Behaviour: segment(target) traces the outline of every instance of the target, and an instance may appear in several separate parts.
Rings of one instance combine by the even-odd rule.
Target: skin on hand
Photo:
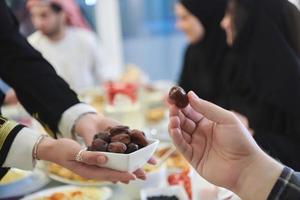
[[[60,165],[66,168],[87,179],[104,180],[115,182],[120,181],[125,182],[136,179],[132,174],[119,172],[98,167],[98,165],[106,163],[106,157],[99,152],[91,152],[85,151],[82,155],[83,159],[82,163],[75,161],[75,157],[77,153],[81,150],[81,146],[76,142],[72,140],[68,139],[61,139],[55,140],[50,138],[46,138],[39,144],[38,151],[38,157],[42,160],[46,160]]]
[[[248,131],[234,114],[215,105],[206,101],[199,99],[192,91],[188,94],[190,105],[181,110],[174,106],[170,106],[170,116],[169,131],[175,145],[183,155],[187,159],[200,175],[212,183],[216,185],[224,187],[233,191],[244,199],[265,199],[282,171],[283,167],[265,154],[258,146]],[[273,169],[265,173],[266,168]],[[261,177],[258,182],[257,177]]]
[[[76,142],[72,140],[68,139],[60,139],[56,140],[51,138],[46,138],[41,141],[38,147],[37,155],[39,159],[48,161],[53,162],[70,170],[84,178],[104,181],[117,182],[130,183],[128,182],[137,178],[144,179],[146,178],[144,172],[140,170],[138,170],[132,174],[130,173],[117,171],[99,167],[100,164],[104,164],[108,159],[100,152],[92,152],[86,151],[82,153],[83,162],[79,162],[75,161],[75,157],[77,153],[81,150],[81,146]]]
[[[14,90],[12,89],[10,89],[5,95],[4,103],[8,105],[15,105],[19,103],[19,101]]]
[[[92,143],[94,135],[98,133],[107,129],[107,128],[115,126],[120,124],[117,121],[107,118],[99,114],[94,114],[90,113],[92,114],[87,114],[83,116],[79,119],[75,125],[75,133],[82,137],[87,145],[89,145]]]
[[[249,121],[247,117],[237,112],[233,111],[230,112],[233,112],[236,116],[248,130],[251,135],[253,136],[254,134],[253,128],[252,130],[250,127]]]

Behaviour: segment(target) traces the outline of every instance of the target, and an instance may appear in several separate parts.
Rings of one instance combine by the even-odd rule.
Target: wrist
[[[93,113],[88,113],[77,120],[74,126],[74,132],[75,136],[77,136],[81,137],[84,141],[86,145],[90,145],[92,143],[94,135],[98,133],[106,128],[105,125],[104,121],[105,118],[101,115]]]
[[[279,163],[262,151],[260,151],[255,155],[251,158],[251,162],[248,166],[244,168],[240,175],[236,185],[233,191],[240,196],[243,200],[253,199],[262,200],[267,198],[279,177],[284,167]]]
[[[36,155],[36,157],[40,159],[41,160],[49,161],[53,161],[52,154],[54,148],[55,150],[55,146],[56,140],[54,139],[49,137],[45,137],[38,145]]]
[[[88,134],[96,134],[99,130],[98,126],[100,121],[102,120],[103,116],[100,115],[96,113],[87,113],[79,117],[76,121],[74,125],[74,129],[73,130],[74,134],[76,134],[81,137],[85,137]]]

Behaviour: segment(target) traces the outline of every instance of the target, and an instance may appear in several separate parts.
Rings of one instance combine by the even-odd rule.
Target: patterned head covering
[[[30,9],[35,6],[40,5],[49,5],[52,3],[59,5],[63,10],[66,14],[67,20],[68,25],[72,26],[79,27],[87,29],[90,29],[90,27],[87,22],[82,15],[79,7],[75,2],[74,0],[27,0],[27,8]]]

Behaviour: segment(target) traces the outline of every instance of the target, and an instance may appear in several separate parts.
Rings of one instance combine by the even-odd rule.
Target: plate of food
[[[44,186],[49,182],[49,178],[48,177],[45,173],[40,170],[36,169],[33,171],[25,171],[13,168],[6,174],[0,182],[0,199],[14,198],[28,194],[29,194],[36,191]]]
[[[189,169],[190,167],[189,163],[188,163],[182,155],[170,144],[166,143],[162,143],[158,148],[154,154],[158,161],[159,163],[160,161],[160,159],[165,159],[164,161],[166,166],[169,171],[175,170],[180,170]],[[168,154],[168,158],[164,158],[166,154]]]
[[[50,178],[54,180],[62,183],[69,184],[77,186],[105,186],[112,185],[112,183],[111,182],[103,181],[99,181],[91,180],[83,178],[69,170],[65,168],[53,163],[49,163],[47,166],[48,174]]]
[[[20,170],[18,169],[13,168],[15,169],[11,169],[0,181],[0,186],[11,184],[12,184],[25,178],[26,178],[32,174],[32,172]]]
[[[61,187],[57,187],[41,191],[25,197],[20,200],[54,200],[52,199],[59,200],[64,200],[68,199],[77,200],[108,200],[112,195],[112,191],[111,189],[107,187],[99,188],[86,187],[70,186],[59,186]]]

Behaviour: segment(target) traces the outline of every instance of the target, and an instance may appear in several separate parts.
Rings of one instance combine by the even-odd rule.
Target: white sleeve
[[[22,128],[15,138],[11,146],[5,161],[3,165],[3,167],[24,169],[25,170],[32,170],[34,166],[33,165],[33,159],[32,154],[34,146],[38,139],[41,134],[35,131],[28,128]]]
[[[10,148],[4,163],[3,166],[4,167],[12,168],[10,167],[18,168],[26,170],[30,170],[33,169],[34,165],[32,154],[34,146],[38,139],[41,133],[31,129],[27,128],[22,128],[16,136]],[[59,129],[63,135],[63,137],[72,138],[72,129],[77,119],[84,114],[89,113],[97,113],[94,108],[86,104],[81,103],[73,106],[64,112],[62,116],[61,120],[59,124]]]
[[[96,77],[95,77],[98,82],[99,83],[104,82],[110,80],[115,80],[119,77],[120,73],[118,68],[114,67],[113,65],[110,58],[109,58],[108,54],[102,44],[95,38],[93,43],[91,44],[94,67],[93,65],[94,69]]]
[[[58,126],[59,130],[64,138],[73,138],[73,135],[72,130],[74,126],[77,119],[81,116],[88,113],[97,113],[97,111],[91,106],[83,103],[79,103],[71,107],[64,112]]]

